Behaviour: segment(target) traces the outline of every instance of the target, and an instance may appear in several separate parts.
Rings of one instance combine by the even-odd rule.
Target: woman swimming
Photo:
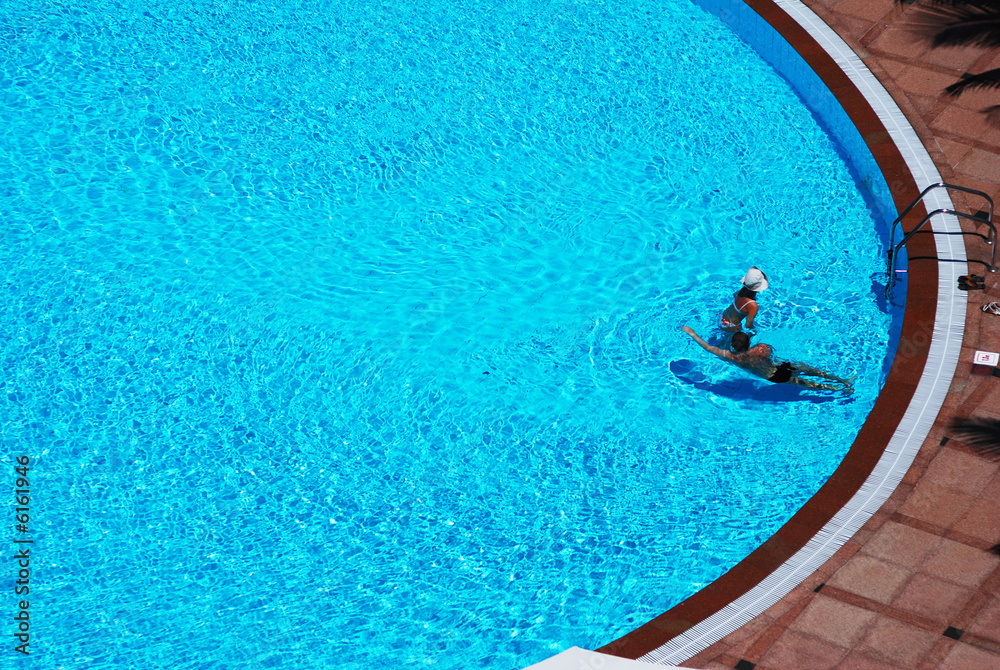
[[[758,267],[752,266],[745,275],[742,281],[743,286],[739,292],[735,293],[733,301],[722,313],[720,317],[720,328],[729,333],[740,331],[745,318],[747,329],[753,330],[755,318],[758,312],[758,304],[756,300],[756,294],[766,289],[769,285],[767,277]]]

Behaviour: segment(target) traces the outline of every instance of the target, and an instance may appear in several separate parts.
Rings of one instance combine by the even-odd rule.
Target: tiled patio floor
[[[1000,557],[988,550],[1000,542],[1000,464],[981,456],[951,435],[948,426],[955,417],[1000,417],[1000,378],[971,374],[973,351],[1000,351],[1000,317],[981,312],[982,304],[1000,299],[1000,275],[986,273],[977,264],[969,270],[986,276],[986,291],[969,291],[969,308],[960,364],[943,408],[903,483],[864,528],[813,576],[767,612],[681,665],[691,668],[757,670],[890,669],[995,670],[1000,668]],[[887,0],[805,0],[858,54],[889,91],[913,125],[945,181],[987,192],[1000,203],[1000,129],[989,127],[979,109],[1000,103],[1000,91],[967,93],[953,100],[941,90],[964,74],[1000,67],[1000,49],[932,49],[906,27],[914,8]],[[974,237],[966,237],[969,258],[989,259],[989,247]],[[951,194],[960,212],[980,209],[975,200]]]

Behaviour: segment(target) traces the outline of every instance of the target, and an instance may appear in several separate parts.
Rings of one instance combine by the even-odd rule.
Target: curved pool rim
[[[894,358],[880,395],[840,466],[818,492],[775,534],[723,576],[658,617],[597,650],[606,654],[653,663],[674,664],[687,660],[756,617],[816,571],[874,515],[899,484],[927,436],[940,409],[957,366],[965,324],[966,303],[956,283],[963,264],[920,261],[909,267],[904,317]],[[798,0],[694,0],[718,16],[791,80],[776,52],[791,48],[842,108],[878,166],[897,213],[910,204],[926,186],[943,181],[918,136],[887,91],[851,49],[829,26]],[[946,259],[966,259],[958,221],[950,216],[932,223],[934,235],[916,235],[908,244],[911,256],[936,258],[939,248]],[[926,196],[904,223],[906,231],[932,209],[953,206],[942,188]],[[793,81],[798,94],[812,102],[812,96]]]

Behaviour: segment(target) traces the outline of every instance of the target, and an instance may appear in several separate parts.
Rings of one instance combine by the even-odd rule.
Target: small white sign
[[[1000,353],[976,351],[974,357],[974,363],[982,365],[996,366],[1000,361]]]

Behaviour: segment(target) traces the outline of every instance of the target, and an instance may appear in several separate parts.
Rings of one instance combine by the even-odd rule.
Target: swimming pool
[[[890,318],[879,309],[871,281],[884,270],[872,216],[836,149],[783,81],[715,21],[689,4],[567,4],[484,6],[286,5],[251,10],[237,3],[64,7],[16,17],[9,30],[3,105],[23,125],[2,144],[5,232],[8,440],[37,459],[39,649],[53,662],[79,658],[91,668],[122,665],[364,667],[391,662],[457,667],[521,667],[572,644],[594,647],[649,619],[725,571],[780,526],[835,468],[878,392]],[[678,332],[686,322],[705,335],[749,262],[762,264],[774,282],[763,298],[762,336],[782,353],[859,379],[854,398],[781,394],[710,359]]]

